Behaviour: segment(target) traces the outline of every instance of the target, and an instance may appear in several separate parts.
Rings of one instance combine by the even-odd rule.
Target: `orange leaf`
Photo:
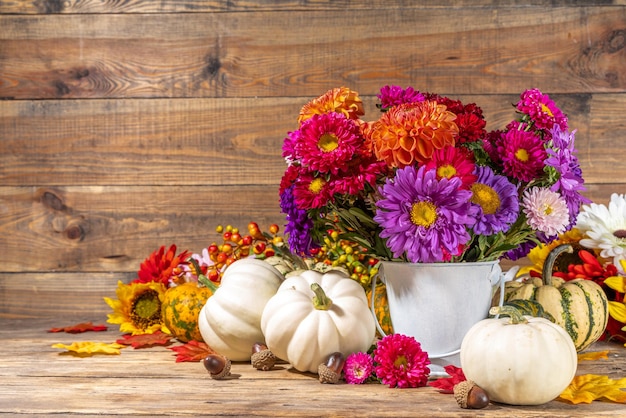
[[[192,340],[186,344],[168,348],[177,353],[176,362],[198,362],[203,360],[207,355],[216,353],[205,343]]]
[[[560,399],[568,401],[574,404],[585,403],[590,403],[596,400],[612,401],[618,403],[626,403],[626,378],[616,380],[610,379],[608,376],[587,374],[583,375],[575,376],[571,383],[560,396]]]
[[[109,328],[104,325],[93,325],[92,322],[86,322],[66,327],[58,328],[51,328],[46,332],[55,333],[59,332],[74,333],[81,333],[89,331],[94,331],[98,332],[101,331],[105,331]]]
[[[156,345],[168,345],[171,341],[171,336],[160,331],[157,331],[151,334],[140,334],[136,335],[126,334],[122,336],[124,337],[115,342],[119,344],[130,345],[135,349],[149,347]]]
[[[587,352],[579,354],[578,355],[578,361],[591,360],[608,359],[608,356],[609,350],[603,350],[605,351]]]

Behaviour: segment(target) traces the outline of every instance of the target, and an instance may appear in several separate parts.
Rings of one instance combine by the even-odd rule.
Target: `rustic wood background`
[[[117,281],[134,279],[139,263],[158,246],[176,243],[180,249],[199,251],[215,239],[214,226],[229,223],[244,228],[251,219],[265,227],[273,222],[283,224],[276,191],[284,168],[279,149],[287,132],[295,128],[297,112],[304,103],[331,88],[344,85],[357,90],[364,97],[367,118],[375,119],[375,96],[381,86],[394,83],[478,103],[485,111],[489,129],[502,128],[513,116],[512,104],[524,89],[536,87],[549,94],[569,116],[571,128],[578,128],[577,145],[588,188],[587,197],[604,204],[612,192],[626,193],[626,117],[626,1],[534,0],[521,7],[515,0],[414,1],[402,0],[267,0],[245,1],[195,0],[35,0],[0,0],[0,319],[107,313],[102,295],[112,295]]]

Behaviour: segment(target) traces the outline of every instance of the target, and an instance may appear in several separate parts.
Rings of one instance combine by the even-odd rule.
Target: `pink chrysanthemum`
[[[343,370],[346,382],[350,384],[362,384],[372,375],[374,368],[373,358],[365,352],[357,352],[349,355],[346,359]]]
[[[520,100],[516,106],[519,111],[527,115],[537,129],[542,129],[547,131],[551,130],[555,124],[559,125],[562,130],[568,130],[567,118],[547,94],[543,94],[540,90],[535,88],[524,91],[520,96]]]
[[[295,141],[294,148],[296,157],[300,159],[302,164],[311,170],[327,173],[337,174],[340,170],[346,170],[349,162],[364,142],[359,125],[348,119],[341,113],[328,113],[320,115],[315,115],[303,122],[299,130],[299,134]]]
[[[498,150],[502,156],[503,172],[507,175],[522,181],[528,182],[533,180],[540,176],[544,167],[544,162],[547,157],[547,153],[544,147],[542,139],[533,133],[522,130],[509,130],[505,135]]]
[[[477,177],[474,173],[475,167],[473,155],[470,151],[465,148],[458,148],[450,146],[434,152],[431,160],[426,165],[426,170],[436,169],[437,179],[445,178],[449,179],[455,177],[461,180],[461,188],[467,190],[476,181]]]
[[[552,237],[564,232],[569,224],[569,211],[565,200],[557,193],[545,188],[538,187],[534,187],[525,191],[523,197],[523,210],[527,217],[528,223],[533,229],[542,232],[547,236]]]
[[[381,382],[392,387],[404,388],[425,386],[427,382],[430,371],[429,367],[430,361],[426,352],[422,350],[420,343],[416,341],[414,337],[408,336],[401,334],[389,334],[378,342],[376,349],[374,351],[374,358],[376,375]]]
[[[329,183],[322,177],[316,176],[311,173],[301,173],[301,176],[296,180],[293,194],[298,208],[306,210],[316,208],[320,208],[326,205],[332,197]]]
[[[405,89],[399,86],[390,86],[388,85],[381,88],[380,92],[377,96],[381,102],[380,105],[381,110],[385,111],[389,108],[395,106],[407,103],[411,103],[415,102],[424,101],[425,99],[424,95],[410,86]]]
[[[330,186],[330,190],[331,195],[340,194],[359,195],[365,190],[366,186],[375,187],[378,176],[382,173],[386,172],[388,168],[385,162],[371,159],[368,162],[363,162],[358,166],[349,170],[349,174],[331,178]]]

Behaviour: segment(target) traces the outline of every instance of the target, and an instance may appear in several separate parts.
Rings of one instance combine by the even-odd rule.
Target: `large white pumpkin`
[[[361,285],[341,272],[333,271],[324,274],[313,271],[305,271],[298,275],[287,278],[280,287],[278,291],[266,304],[261,321],[261,327],[268,347],[275,356],[289,362],[296,370],[317,373],[319,364],[325,363],[329,355],[335,352],[339,352],[346,356],[354,352],[367,351],[373,342],[375,335],[375,321],[369,310],[365,293]],[[312,285],[320,287],[325,295],[332,302],[323,309],[316,305],[317,294],[312,290]]]
[[[264,341],[260,323],[262,313],[266,303],[277,291],[284,278],[280,272],[264,261],[251,258],[247,258],[236,261],[227,268],[222,278],[220,286],[208,300],[200,312],[198,323],[203,340],[214,350],[234,361],[250,361],[253,343]]]

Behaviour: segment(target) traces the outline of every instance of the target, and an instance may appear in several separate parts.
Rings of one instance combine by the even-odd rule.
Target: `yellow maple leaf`
[[[57,343],[59,344],[53,344],[51,348],[58,348],[65,349],[69,351],[74,353],[86,355],[101,354],[120,354],[120,349],[126,347],[125,345],[114,343],[93,342],[89,342],[73,342],[72,344],[68,345]]]
[[[578,361],[591,360],[608,359],[608,356],[609,350],[605,350],[603,351],[586,352],[584,353],[578,354]]]
[[[626,378],[616,380],[610,379],[608,376],[600,375],[587,374],[583,375],[575,376],[569,386],[561,393],[560,398],[574,404],[585,403],[590,403],[596,400],[606,400],[618,403],[626,403]]]

